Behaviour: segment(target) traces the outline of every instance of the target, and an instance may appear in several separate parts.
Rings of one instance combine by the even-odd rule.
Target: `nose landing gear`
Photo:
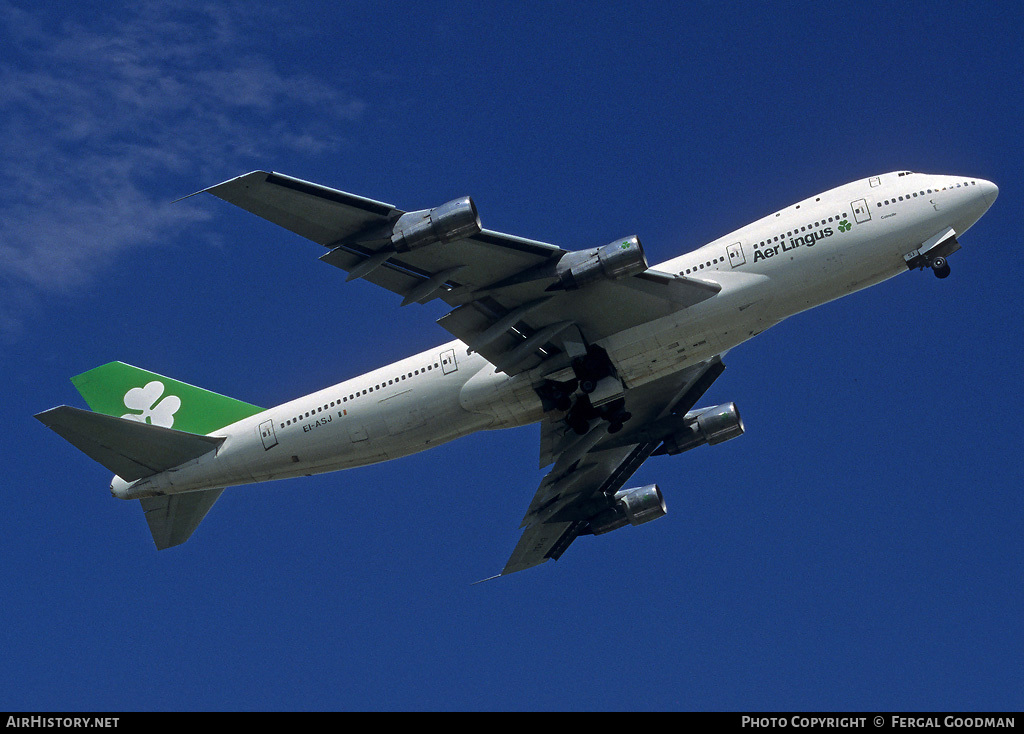
[[[949,276],[951,271],[946,258],[940,256],[933,259],[930,264],[934,274],[938,279],[943,279]]]
[[[909,270],[931,268],[935,276],[940,279],[944,279],[950,275],[950,268],[947,262],[947,257],[962,248],[956,238],[956,233],[952,228],[948,228],[942,232],[930,238],[917,249],[904,255],[904,259]]]

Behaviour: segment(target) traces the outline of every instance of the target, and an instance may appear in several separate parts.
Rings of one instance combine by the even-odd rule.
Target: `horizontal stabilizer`
[[[224,490],[218,488],[209,490],[145,498],[140,500],[143,510],[157,549],[161,550],[184,543],[194,531]]]
[[[35,415],[37,419],[91,458],[128,482],[153,475],[201,456],[217,448],[226,438],[199,435],[88,411],[68,406],[60,406]]]

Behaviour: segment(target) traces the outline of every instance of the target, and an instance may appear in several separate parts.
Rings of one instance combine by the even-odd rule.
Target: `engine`
[[[664,444],[653,453],[674,455],[705,444],[715,445],[744,434],[744,425],[734,402],[721,405],[690,412],[686,416],[687,423],[683,429],[665,439]]]
[[[559,261],[556,272],[558,282],[548,290],[574,290],[598,280],[614,280],[638,274],[648,269],[646,258],[638,237],[634,236],[618,240],[603,247],[568,253]]]
[[[639,525],[661,517],[667,514],[667,508],[658,485],[652,484],[642,487],[619,491],[614,496],[615,504],[597,515],[590,520],[590,531],[597,536],[628,525]]]
[[[476,207],[471,197],[466,196],[446,203],[432,209],[405,213],[395,224],[391,238],[392,244],[397,252],[405,252],[436,243],[444,243],[478,234],[482,229]]]

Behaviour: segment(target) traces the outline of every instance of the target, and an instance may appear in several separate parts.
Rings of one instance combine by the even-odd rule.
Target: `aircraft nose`
[[[979,180],[978,184],[981,188],[986,202],[989,207],[993,204],[998,196],[999,191],[997,186],[992,182],[985,180]]]

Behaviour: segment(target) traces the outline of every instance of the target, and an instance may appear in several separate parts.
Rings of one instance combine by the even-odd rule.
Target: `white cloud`
[[[196,8],[163,3],[124,6],[102,17],[60,18],[0,3],[0,27],[8,40],[0,67],[0,159],[4,173],[0,185],[4,215],[0,220],[0,335],[12,338],[33,298],[83,286],[127,248],[164,244],[207,215],[191,200],[170,206],[171,194],[189,193],[167,179],[191,186],[197,181],[212,183],[261,159],[286,152],[316,156],[339,148],[366,106],[359,100],[312,74],[283,72],[272,58],[253,52],[245,40],[249,5],[221,5]]]

